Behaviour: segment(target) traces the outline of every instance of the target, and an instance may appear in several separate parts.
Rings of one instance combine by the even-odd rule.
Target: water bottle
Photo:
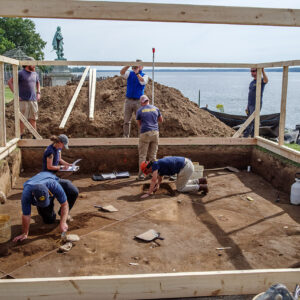
[[[300,204],[300,172],[297,172],[295,178],[296,182],[292,184],[291,188],[291,192],[290,199],[291,204],[298,205]]]

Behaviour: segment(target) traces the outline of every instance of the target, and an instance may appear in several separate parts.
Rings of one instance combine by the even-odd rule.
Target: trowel
[[[100,210],[107,212],[116,212],[119,210],[117,209],[112,205],[101,206],[99,205],[94,205],[94,207],[99,209]]]

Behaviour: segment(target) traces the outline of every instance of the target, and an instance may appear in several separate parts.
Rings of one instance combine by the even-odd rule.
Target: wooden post
[[[14,107],[15,125],[15,136],[18,138],[20,138],[20,129],[19,110],[19,100],[18,81],[18,67],[17,65],[13,65],[13,79],[14,97]]]
[[[91,99],[91,90],[92,82],[92,78],[93,72],[92,74],[92,70],[90,67],[89,74],[89,105],[90,107]]]
[[[280,146],[284,144],[284,132],[285,128],[286,112],[286,103],[287,97],[288,77],[288,66],[284,66],[283,69],[282,86],[281,105],[280,117],[279,130],[279,144]]]
[[[94,107],[95,99],[96,83],[96,69],[92,69],[92,75],[91,92],[90,100],[89,115],[89,120],[94,120]]]
[[[59,129],[63,129],[64,128],[67,121],[74,105],[76,101],[79,94],[81,88],[84,82],[86,76],[90,68],[88,65],[85,70],[77,87],[73,96],[71,100],[64,116],[62,120],[60,126],[59,124]]]
[[[262,68],[257,68],[257,72],[256,89],[256,103],[255,116],[255,120],[254,137],[260,136],[259,135],[260,117],[261,99],[261,84]]]
[[[2,62],[0,62],[0,147],[5,147],[6,145],[6,131],[5,112],[5,94],[4,75],[4,63]]]

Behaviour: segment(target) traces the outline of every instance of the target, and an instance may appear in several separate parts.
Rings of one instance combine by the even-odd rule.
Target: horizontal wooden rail
[[[11,58],[0,55],[0,62],[1,62],[14,65],[19,65],[19,61]]]
[[[6,17],[45,18],[82,19],[111,20],[132,21],[176,22],[189,23],[233,24],[238,25],[256,25],[279,26],[287,26],[300,27],[300,9],[287,9],[247,7],[219,6],[175,4],[147,3],[112,2],[100,1],[80,1],[70,0],[66,1],[54,0],[49,1],[39,0],[1,0],[1,7],[0,16]]]
[[[58,278],[40,278],[18,279],[4,279],[0,280],[0,299],[41,299],[54,299],[58,300],[67,298],[72,299],[151,299],[174,298],[209,296],[234,295],[246,295],[257,294],[267,290],[271,285],[279,282],[287,286],[288,289],[292,291],[299,282],[300,273],[300,269],[268,269],[264,270],[219,271],[203,272],[162,273],[154,274],[119,275],[103,276],[68,277]]]
[[[5,147],[0,147],[0,160],[4,159],[7,156],[13,151],[16,149],[18,141],[19,141],[19,138],[15,138],[13,139],[8,142],[7,142]]]
[[[126,65],[131,66],[137,63],[134,61],[20,61],[20,65],[29,65],[27,64],[39,66],[50,65],[56,66],[61,65],[65,65],[69,66],[73,65],[78,66],[124,66]],[[258,64],[244,63],[203,63],[181,62],[156,62],[155,65],[157,67],[178,67],[201,68],[253,68],[258,66]],[[152,66],[153,62],[141,62],[140,64],[144,66]]]
[[[231,145],[235,146],[244,145],[256,145],[256,140],[253,138],[238,139],[234,138],[205,137],[204,137],[188,137],[184,138],[159,138],[159,145],[163,146],[168,145],[195,145],[199,146],[204,145]],[[69,143],[70,147],[76,147],[99,146],[137,146],[140,139],[136,138],[78,138],[70,138]],[[51,141],[47,139],[39,140],[23,139],[18,142],[18,147],[44,147],[49,145]]]
[[[289,148],[285,146],[279,146],[277,143],[273,142],[261,137],[257,137],[257,145],[262,147],[275,153],[282,156],[295,162],[300,163],[300,152],[293,149]]]

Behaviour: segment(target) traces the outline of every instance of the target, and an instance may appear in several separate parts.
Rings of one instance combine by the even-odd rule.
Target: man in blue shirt
[[[61,207],[58,213],[60,216],[60,228],[61,232],[66,232],[68,228],[67,222],[69,211],[73,206],[78,196],[78,189],[68,180],[60,179],[51,172],[40,172],[25,182],[21,200],[22,206],[22,234],[14,238],[13,242],[22,241],[27,239],[29,231],[31,215],[31,205],[36,206],[39,214],[47,225],[55,222],[56,218],[56,214],[54,211],[54,199],[56,198],[60,204]]]
[[[140,129],[139,144],[139,167],[141,162],[146,160],[148,152],[149,161],[155,161],[157,153],[158,148],[159,132],[158,122],[164,122],[160,112],[158,108],[154,106],[149,104],[149,98],[145,95],[140,96],[140,102],[141,106],[138,110],[136,115],[136,119],[138,123]],[[144,180],[145,178],[144,174],[140,170],[138,175],[137,180]]]
[[[24,65],[22,70],[18,72],[19,93],[19,97],[20,103],[19,102],[20,111],[36,130],[36,121],[38,118],[38,102],[40,99],[40,84],[38,75],[35,71],[35,65]],[[9,78],[8,85],[12,92],[14,92],[13,85],[13,78]],[[24,134],[24,129],[25,129],[24,125],[20,120],[20,127],[21,139]],[[28,60],[35,60],[31,57],[29,57]]]
[[[130,66],[126,66],[121,69],[120,73],[122,77],[127,79],[127,83],[126,98],[124,106],[124,116],[123,133],[123,137],[130,137],[131,120],[133,112],[136,116],[137,111],[140,106],[140,97],[144,94],[144,90],[146,85],[148,81],[148,76],[142,72],[144,66],[136,65],[132,67],[132,71],[128,70]],[[141,60],[136,60],[136,62],[141,62]]]
[[[142,162],[140,167],[142,171],[145,175],[152,173],[152,179],[150,185],[149,191],[141,196],[141,198],[145,198],[149,196],[159,189],[162,180],[164,175],[171,176],[177,174],[176,185],[176,189],[180,192],[190,192],[201,191],[205,194],[208,193],[208,187],[206,178],[202,178],[191,180],[190,179],[194,171],[194,166],[192,162],[188,159],[183,157],[170,156],[158,160],[153,162],[146,161]]]
[[[255,68],[251,68],[251,76],[254,78],[251,82],[249,86],[248,100],[248,104],[246,110],[247,115],[248,117],[255,111],[256,103],[256,89],[257,73],[257,69]],[[261,80],[261,103],[260,108],[262,108],[262,101],[264,89],[265,86],[268,82],[268,78],[264,70],[264,68],[262,68],[262,73],[263,77]],[[244,133],[244,137],[254,136],[254,119],[245,130]]]

